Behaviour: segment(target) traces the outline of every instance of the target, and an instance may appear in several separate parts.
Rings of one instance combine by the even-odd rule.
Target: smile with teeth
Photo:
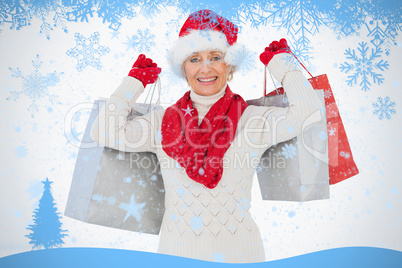
[[[212,77],[210,78],[198,78],[197,80],[200,82],[210,82],[214,81],[219,77]]]

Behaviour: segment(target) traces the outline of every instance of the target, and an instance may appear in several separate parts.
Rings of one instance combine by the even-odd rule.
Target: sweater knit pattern
[[[236,163],[230,163],[224,169],[222,179],[215,188],[209,189],[203,185],[192,180],[186,175],[185,170],[174,160],[168,160],[174,169],[161,169],[166,193],[165,202],[165,212],[162,224],[158,252],[192,258],[196,252],[199,259],[214,261],[227,261],[239,263],[246,262],[260,262],[265,260],[263,244],[259,230],[249,211],[251,198],[251,191],[253,176],[253,171],[247,168],[238,170],[235,177],[231,171]],[[224,90],[210,96],[201,96],[191,90],[191,99],[199,114],[199,124],[212,105],[224,95]],[[240,152],[236,146],[232,146],[225,155],[226,159],[235,158],[234,154]],[[157,152],[158,157],[166,158],[164,151],[160,149]]]

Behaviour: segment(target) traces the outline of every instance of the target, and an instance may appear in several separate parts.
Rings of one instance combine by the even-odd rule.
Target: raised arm
[[[310,83],[304,76],[300,70],[291,67],[287,60],[290,52],[285,41],[282,43],[276,42],[274,46],[270,45],[273,51],[267,50],[260,56],[261,61],[267,66],[269,71],[277,81],[281,83],[287,95],[289,107],[283,108],[277,107],[253,106],[248,109],[248,118],[246,138],[258,148],[265,149],[276,144],[290,139],[300,134],[303,128],[308,126],[310,117],[316,112],[322,110],[323,106]],[[287,48],[283,49],[283,43]],[[320,115],[325,117],[325,114]]]
[[[109,98],[101,109],[91,128],[91,138],[96,141],[101,145],[118,150],[128,152],[155,151],[154,143],[155,123],[161,115],[158,115],[164,111],[156,110],[143,116],[136,117],[131,120],[127,120],[127,116],[131,113],[131,108],[144,90],[145,86],[155,82],[158,75],[161,71],[150,59],[146,59],[144,55],[140,55],[130,71],[128,76],[124,78],[122,83]]]

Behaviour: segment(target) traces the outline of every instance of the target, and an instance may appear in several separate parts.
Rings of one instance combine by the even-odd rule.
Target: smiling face
[[[189,84],[197,94],[206,96],[215,94],[219,92],[227,82],[228,73],[229,69],[227,65],[223,59],[223,53],[219,51],[206,51],[202,52],[197,52],[192,54],[184,63],[184,70],[187,80]]]

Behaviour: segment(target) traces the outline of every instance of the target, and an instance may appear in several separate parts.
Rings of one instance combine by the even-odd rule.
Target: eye
[[[190,62],[195,63],[199,62],[199,58],[195,57],[193,58],[192,59],[191,57]]]
[[[221,56],[215,56],[211,59],[214,61],[220,61],[221,60]]]

